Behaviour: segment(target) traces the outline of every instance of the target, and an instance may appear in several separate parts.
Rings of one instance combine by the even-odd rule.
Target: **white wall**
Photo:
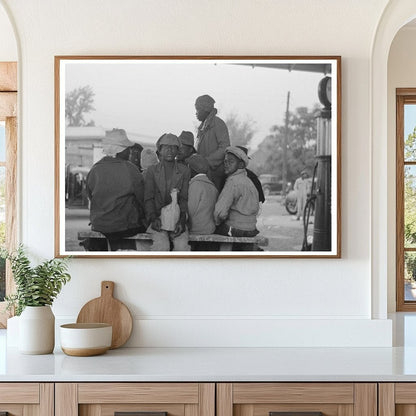
[[[16,40],[11,21],[9,17],[4,8],[0,6],[0,37],[1,41],[0,50],[0,61],[18,61],[18,56],[17,45]]]
[[[388,162],[387,168],[388,174],[388,230],[389,252],[395,253],[395,234],[396,230],[395,225],[396,214],[395,207],[396,183],[395,179],[396,157],[396,88],[416,88],[416,57],[414,53],[414,46],[416,42],[416,26],[403,27],[396,35],[391,45],[388,63]],[[388,292],[388,306],[389,312],[394,312],[396,305],[395,300],[396,290],[395,283],[396,263],[394,254],[389,257],[388,268],[389,283]]]
[[[100,280],[115,280],[117,286],[116,295],[126,303],[137,320],[136,332],[130,345],[387,345],[391,343],[390,321],[385,320],[386,308],[380,308],[375,316],[382,319],[372,321],[371,234],[370,62],[373,37],[387,0],[297,0],[289,2],[285,0],[177,0],[169,2],[161,0],[41,0],[0,0],[10,9],[21,40],[21,104],[20,109],[21,171],[21,240],[37,255],[50,258],[54,252],[54,84],[53,55],[199,55],[251,54],[257,55],[342,55],[342,260],[241,259],[193,260],[177,259],[73,259],[71,268],[72,280],[53,306],[58,319],[72,320],[86,301],[99,295]]]

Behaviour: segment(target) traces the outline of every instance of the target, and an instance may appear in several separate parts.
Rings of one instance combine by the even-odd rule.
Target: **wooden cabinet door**
[[[416,383],[379,383],[379,416],[416,416]]]
[[[217,416],[296,416],[300,415],[311,416],[377,416],[377,383],[219,383],[217,387]]]
[[[0,383],[0,414],[6,414],[9,416],[54,416],[54,387],[53,383]]]
[[[138,413],[142,416],[215,416],[215,383],[56,383],[55,388],[55,416],[114,416],[117,412],[121,416]]]

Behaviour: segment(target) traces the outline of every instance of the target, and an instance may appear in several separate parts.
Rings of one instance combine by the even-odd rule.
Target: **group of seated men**
[[[258,233],[256,224],[260,203],[264,199],[258,179],[249,171],[250,179],[246,169],[249,159],[245,147],[229,146],[222,150],[221,169],[212,169],[208,159],[195,149],[193,133],[184,131],[179,136],[169,133],[163,134],[156,143],[156,152],[150,149],[143,149],[140,163],[133,163],[129,160],[127,149],[135,145],[128,139],[124,130],[115,129],[107,135],[103,146],[106,156],[93,165],[87,177],[86,189],[90,204],[90,220],[92,230],[101,232],[106,237],[111,250],[136,250],[135,240],[125,238],[145,232],[151,235],[152,243],[150,251],[214,251],[219,248],[213,243],[189,243],[189,233],[202,235],[217,234],[238,237],[255,237]],[[239,250],[248,250],[254,247],[240,244],[234,249]],[[167,218],[174,219],[174,223],[169,225]],[[217,172],[223,172],[222,177]]]

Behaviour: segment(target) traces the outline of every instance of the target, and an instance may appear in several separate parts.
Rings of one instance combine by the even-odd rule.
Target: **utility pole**
[[[289,134],[289,109],[290,95],[290,91],[288,91],[287,96],[287,100],[285,118],[285,130],[283,140],[283,153],[282,176],[282,195],[286,197],[287,179],[287,154]]]

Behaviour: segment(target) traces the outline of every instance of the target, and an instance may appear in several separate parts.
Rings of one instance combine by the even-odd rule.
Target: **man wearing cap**
[[[256,188],[258,192],[259,196],[259,202],[264,203],[265,201],[265,197],[260,180],[259,180],[257,175],[246,167],[246,169],[247,177],[252,181]],[[242,146],[237,146],[238,148],[242,150],[248,155],[248,150],[246,147]],[[247,158],[250,159],[250,157]]]
[[[182,131],[178,137],[180,143],[179,152],[176,159],[180,162],[185,164],[187,163],[187,159],[196,152],[196,151],[194,147],[194,136],[192,132],[186,131]]]
[[[224,121],[216,115],[218,110],[214,106],[215,101],[210,95],[202,95],[196,99],[195,106],[197,118],[201,123],[198,129],[196,147],[196,151],[208,161],[210,168],[208,176],[220,192],[223,186],[225,178],[224,167],[224,161],[225,149],[230,145],[230,141],[228,129]]]
[[[190,173],[189,169],[186,165],[178,163],[175,159],[179,151],[180,144],[178,136],[168,133],[161,136],[158,140],[156,144],[160,162],[155,165],[149,166],[146,173],[145,182],[145,197],[144,195],[146,216],[150,224],[147,230],[148,233],[152,234],[153,243],[151,249],[153,251],[170,251],[170,241],[172,241],[174,251],[189,251],[188,236],[186,226],[188,195],[188,189],[190,177]],[[171,193],[174,188],[178,191],[177,195],[180,212],[179,219],[176,224],[173,231],[169,231],[162,229],[161,213],[163,208],[171,204],[172,200]]]
[[[121,152],[116,155],[118,157],[122,159],[128,160],[136,166],[142,173],[142,169],[140,163],[141,154],[143,150],[143,147],[138,143],[133,143],[133,145],[125,149]]]
[[[129,161],[119,156],[127,149],[135,144],[128,139],[124,129],[114,129],[108,132],[103,140],[103,150],[106,156],[94,164],[87,176],[86,183],[87,195],[90,201],[90,220],[92,230],[101,232],[107,237],[111,251],[122,249],[135,249],[135,241],[123,241],[123,238],[145,231],[144,198],[144,182],[143,177],[138,168]]]
[[[191,180],[189,185],[188,212],[189,217],[188,221],[190,233],[197,234],[213,234],[216,228],[214,220],[214,208],[217,200],[218,192],[215,186],[206,175],[209,169],[208,162],[201,155],[195,154],[188,159],[188,163],[191,173]]]
[[[214,220],[218,226],[216,232],[219,234],[240,237],[252,237],[258,234],[258,230],[256,228],[257,216],[259,209],[259,200],[258,193],[253,183],[247,176],[245,168],[248,164],[248,157],[245,152],[237,147],[231,146],[226,149],[224,161],[225,173],[227,177],[224,187],[220,194],[214,210]],[[240,250],[248,249],[248,246],[240,247]]]

